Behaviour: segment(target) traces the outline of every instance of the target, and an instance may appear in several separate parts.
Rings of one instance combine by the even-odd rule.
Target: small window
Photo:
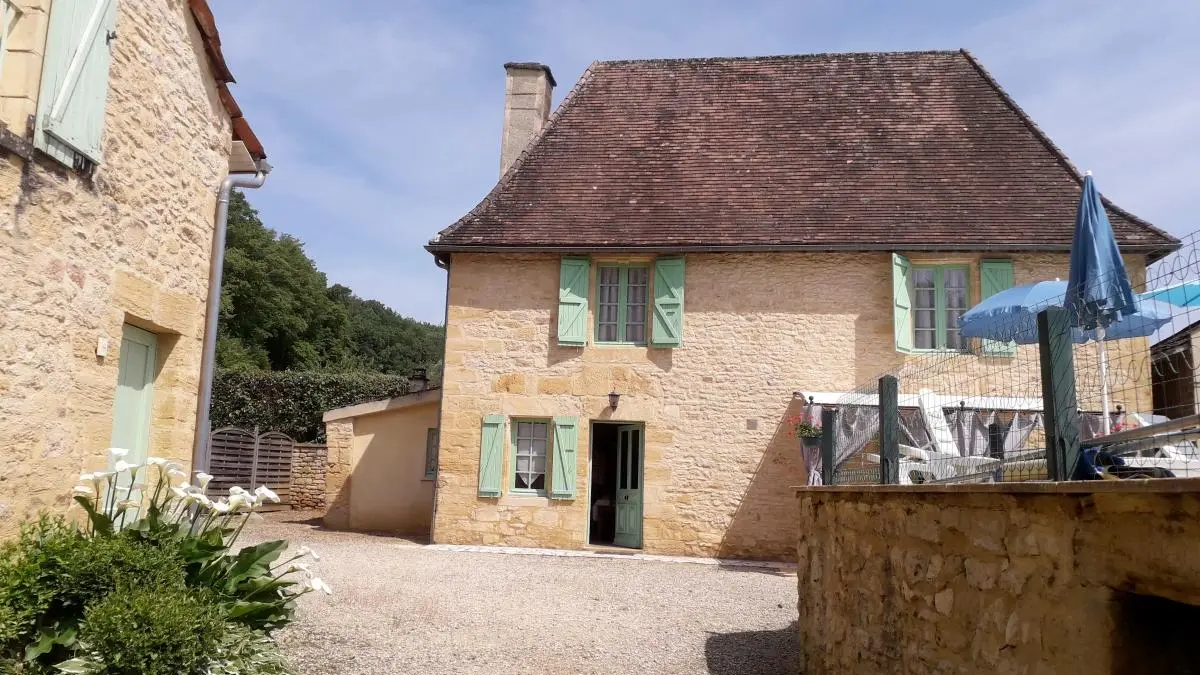
[[[546,473],[549,438],[549,423],[542,421],[517,421],[514,425],[513,452],[514,456],[512,489],[517,492],[533,492],[544,495],[546,488]]]
[[[645,344],[647,335],[646,329],[649,288],[649,268],[642,266],[599,266],[597,273],[597,283],[596,342],[601,343],[626,344]]]
[[[427,431],[427,439],[424,477],[427,479],[432,479],[436,478],[438,454],[438,428],[429,428]]]
[[[962,350],[962,341],[958,332],[958,320],[968,307],[969,297],[968,268],[963,266],[913,266],[912,271],[913,301],[913,320],[914,346],[919,350]]]

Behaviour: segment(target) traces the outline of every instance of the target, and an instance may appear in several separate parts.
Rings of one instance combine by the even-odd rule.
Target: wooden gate
[[[291,494],[291,472],[294,441],[286,435],[278,432],[259,433],[257,427],[252,431],[236,428],[225,428],[214,431],[211,435],[209,454],[210,467],[209,471],[214,477],[209,485],[208,492],[214,498],[227,495],[229,488],[236,485],[252,491],[260,485],[265,485],[279,495],[281,506],[289,505]]]

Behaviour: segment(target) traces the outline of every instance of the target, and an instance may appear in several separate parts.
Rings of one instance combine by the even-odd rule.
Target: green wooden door
[[[614,545],[639,549],[642,544],[642,430],[640,425],[625,425],[618,428],[618,459]]]
[[[153,334],[129,325],[124,325],[120,351],[117,389],[114,403],[111,447],[130,450],[124,461],[136,464],[144,464],[148,455],[154,378],[155,374],[157,337]],[[139,498],[136,493],[129,497],[135,499]]]

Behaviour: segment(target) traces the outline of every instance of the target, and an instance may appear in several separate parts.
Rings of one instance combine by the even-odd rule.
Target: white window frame
[[[510,475],[510,490],[515,494],[520,494],[546,496],[548,486],[550,478],[549,466],[551,450],[551,424],[549,420],[535,419],[517,419],[512,421],[513,459]],[[524,474],[527,485],[532,485],[530,478],[542,474],[542,488],[524,487],[518,484],[518,476]],[[542,468],[540,472],[532,469],[539,454],[535,450],[538,441],[542,442]],[[524,472],[518,469],[519,460],[524,457],[529,459],[529,467]],[[539,438],[536,432],[537,427],[543,429],[543,435]]]

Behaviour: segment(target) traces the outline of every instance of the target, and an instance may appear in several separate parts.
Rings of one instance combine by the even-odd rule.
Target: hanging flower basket
[[[794,422],[794,433],[800,439],[802,447],[806,449],[815,449],[819,447],[822,433],[821,427],[813,424],[805,420],[801,419]]]

